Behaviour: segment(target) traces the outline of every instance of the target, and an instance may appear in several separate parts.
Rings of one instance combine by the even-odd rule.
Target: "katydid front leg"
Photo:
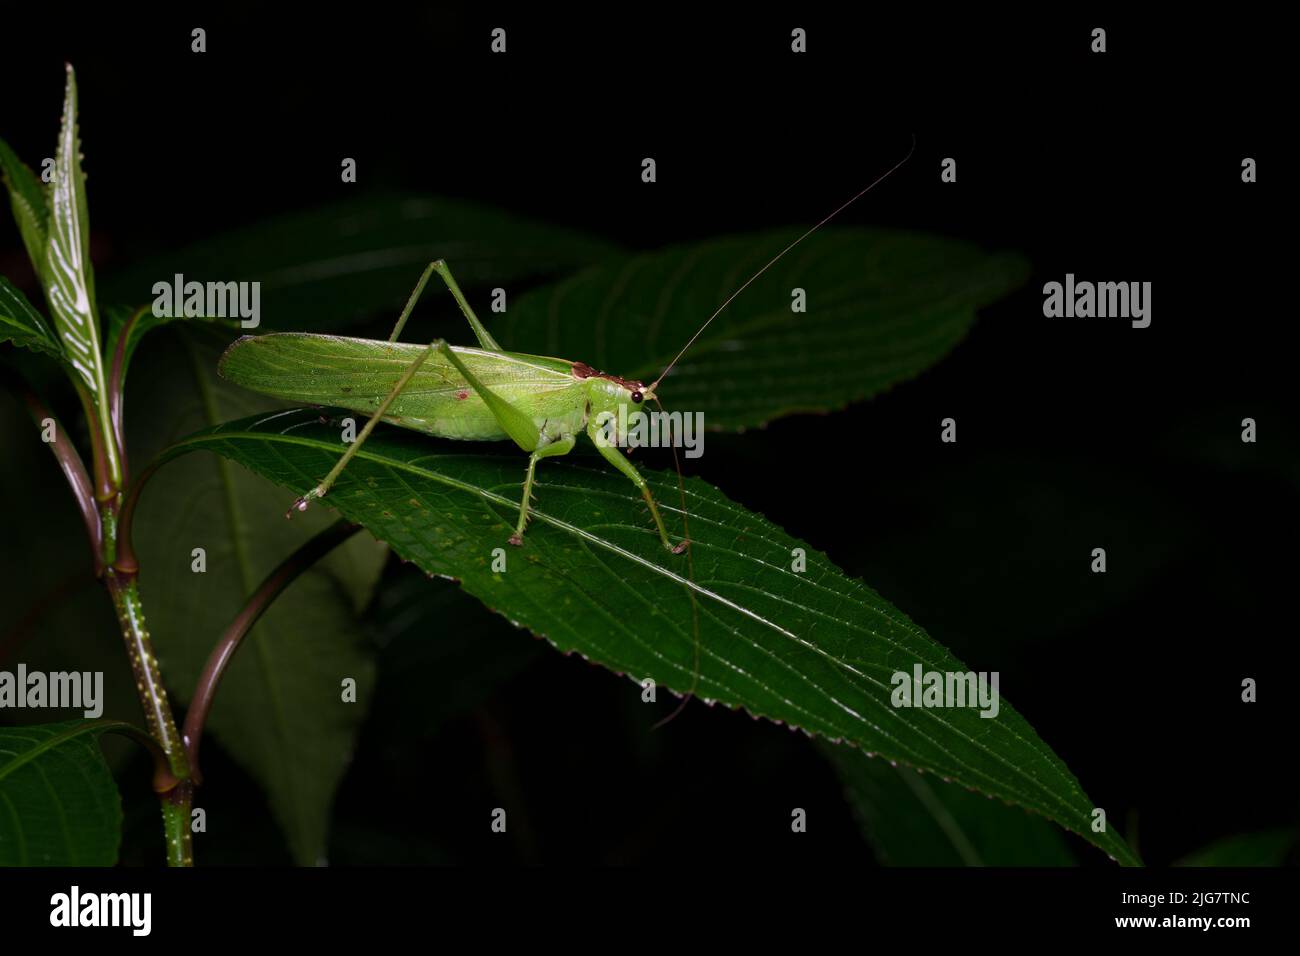
[[[652,514],[664,547],[674,554],[682,554],[690,543],[684,540],[676,545],[672,544],[656,503],[646,481],[633,464],[605,436],[601,427],[593,419],[587,426],[588,434],[602,456],[612,465],[624,474],[641,492]]]
[[[516,528],[509,541],[514,546],[522,546],[522,538],[530,513],[530,500],[536,465],[539,459],[567,454],[575,445],[574,435],[564,435],[549,441],[529,415],[510,403],[482,382],[455,353],[444,347],[445,353],[469,385],[483,400],[500,426],[519,447],[530,454]]]

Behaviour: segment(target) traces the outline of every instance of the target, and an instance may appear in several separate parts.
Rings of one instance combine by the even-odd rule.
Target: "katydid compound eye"
[[[639,391],[633,391],[631,394],[631,399],[633,403],[641,403],[643,399],[643,394]]]

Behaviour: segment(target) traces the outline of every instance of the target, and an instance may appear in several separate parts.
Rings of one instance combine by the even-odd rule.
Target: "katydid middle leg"
[[[530,513],[530,500],[536,465],[539,459],[567,454],[575,445],[575,436],[566,434],[549,440],[531,417],[484,384],[452,350],[446,349],[446,355],[472,389],[478,394],[503,430],[522,449],[530,453],[516,530],[509,540],[512,545],[522,546],[522,538]]]
[[[575,438],[571,435],[566,435],[546,445],[542,445],[530,454],[517,525],[514,533],[509,540],[512,545],[521,546],[523,534],[530,516],[530,501],[536,463],[542,458],[563,455],[571,451],[575,444]]]

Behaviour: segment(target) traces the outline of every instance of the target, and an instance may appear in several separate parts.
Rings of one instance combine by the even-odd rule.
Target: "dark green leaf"
[[[429,581],[422,572],[401,575],[382,589],[376,600],[376,638],[381,647],[376,704],[371,720],[389,725],[400,724],[410,736],[435,732],[451,717],[479,703],[505,681],[542,656],[543,642],[515,630],[451,582]]]
[[[64,361],[65,356],[59,341],[45,320],[24,295],[4,277],[0,277],[0,342],[10,341],[19,346],[42,352]]]
[[[1059,831],[1045,819],[970,790],[877,758],[868,758],[859,750],[847,746],[824,746],[824,750],[841,775],[849,801],[881,864],[899,866],[1068,866],[1076,864]]]
[[[825,412],[864,399],[912,377],[939,361],[963,338],[978,310],[1022,283],[1028,268],[1018,255],[986,253],[969,243],[901,232],[843,229],[817,232],[754,282],[718,317],[666,379],[658,394],[668,408],[703,413],[706,427],[736,431],[796,412]],[[511,306],[498,339],[506,349],[583,361],[610,373],[649,382],[654,379],[724,300],[799,234],[789,230],[753,236],[730,237],[606,261],[569,279],[529,293]],[[807,313],[792,312],[792,289],[806,291]]]
[[[1210,844],[1176,862],[1175,866],[1190,867],[1269,867],[1282,865],[1286,860],[1288,853],[1296,844],[1300,836],[1294,828],[1283,828],[1239,835],[1223,839]]]
[[[277,218],[142,262],[116,274],[108,288],[116,300],[139,305],[154,299],[154,283],[171,281],[179,273],[188,281],[259,281],[263,329],[327,331],[383,310],[395,318],[425,266],[435,258],[446,258],[462,286],[519,281],[585,265],[613,251],[607,243],[568,229],[540,224],[466,202],[427,196],[403,195],[358,198]]]
[[[0,138],[0,174],[8,191],[15,220],[34,270],[37,276],[43,274],[47,241],[47,226],[49,215],[42,186],[33,172],[16,155],[4,140]]]
[[[1041,813],[1082,835],[1123,863],[1138,861],[1115,833],[1094,834],[1089,827],[1093,805],[1062,762],[1005,700],[993,720],[967,708],[896,708],[890,704],[891,675],[919,663],[930,671],[969,670],[873,590],[847,577],[820,554],[696,478],[686,483],[701,655],[698,694],[932,772]],[[684,692],[692,687],[694,652],[691,603],[687,598],[688,556],[669,556],[653,531],[644,504],[627,481],[607,467],[577,458],[544,462],[538,473],[537,508],[523,549],[506,546],[516,513],[525,459],[382,430],[376,431],[331,493],[328,503],[430,573],[458,578],[466,590],[517,623],[610,669]],[[299,494],[314,486],[343,450],[339,428],[318,422],[318,412],[298,410],[230,423],[189,437],[175,446],[169,457],[204,448],[234,460]],[[646,475],[673,528],[681,528],[675,478],[651,471]],[[790,571],[792,550],[806,549],[807,572]],[[507,556],[507,572],[492,571],[496,549]]]
[[[885,587],[908,608],[927,608],[926,619],[954,649],[1027,646],[1077,630],[1118,605],[1128,602],[1156,577],[1187,542],[1192,523],[1171,498],[1118,462],[1058,460],[1049,455],[1001,453],[924,472],[885,476],[874,492],[910,521],[840,545],[841,560],[856,573]],[[1113,562],[1104,576],[1090,573],[1090,552],[1094,541],[1123,542],[1124,561]],[[933,502],[948,502],[950,507],[934,509]],[[1013,602],[1018,613],[1006,613]]]
[[[0,728],[0,866],[110,866],[116,862],[122,821],[120,796],[99,747],[98,736],[105,731],[126,727],[121,723],[80,719],[60,723]]]
[[[268,610],[234,658],[218,692],[208,726],[210,733],[266,790],[270,806],[298,863],[315,864],[323,857],[330,807],[370,702],[374,678],[373,648],[357,621],[362,606],[367,603],[388,552],[363,533],[354,537],[293,583]],[[146,486],[135,523],[141,591],[165,680],[178,699],[186,702],[216,641],[266,574],[330,520],[326,509],[288,523],[283,492],[256,476],[217,458],[195,456],[162,469]],[[267,401],[219,380],[214,371],[223,339],[209,327],[172,327],[191,334],[158,336],[140,356],[151,374],[139,376],[127,404],[128,434],[154,436],[163,443],[204,425],[266,407]],[[342,702],[342,679],[357,681],[357,703]],[[193,572],[194,548],[204,548],[207,571]],[[132,453],[135,461],[145,461],[153,447]]]

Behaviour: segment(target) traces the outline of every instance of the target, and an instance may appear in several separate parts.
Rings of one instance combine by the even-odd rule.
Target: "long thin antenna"
[[[722,311],[750,285],[790,251],[886,179],[909,160],[915,151],[916,145],[916,137],[913,133],[911,147],[906,155],[893,166],[829,214],[784,248],[730,295],[702,325],[665,369],[650,388],[653,392],[679,360]]]

